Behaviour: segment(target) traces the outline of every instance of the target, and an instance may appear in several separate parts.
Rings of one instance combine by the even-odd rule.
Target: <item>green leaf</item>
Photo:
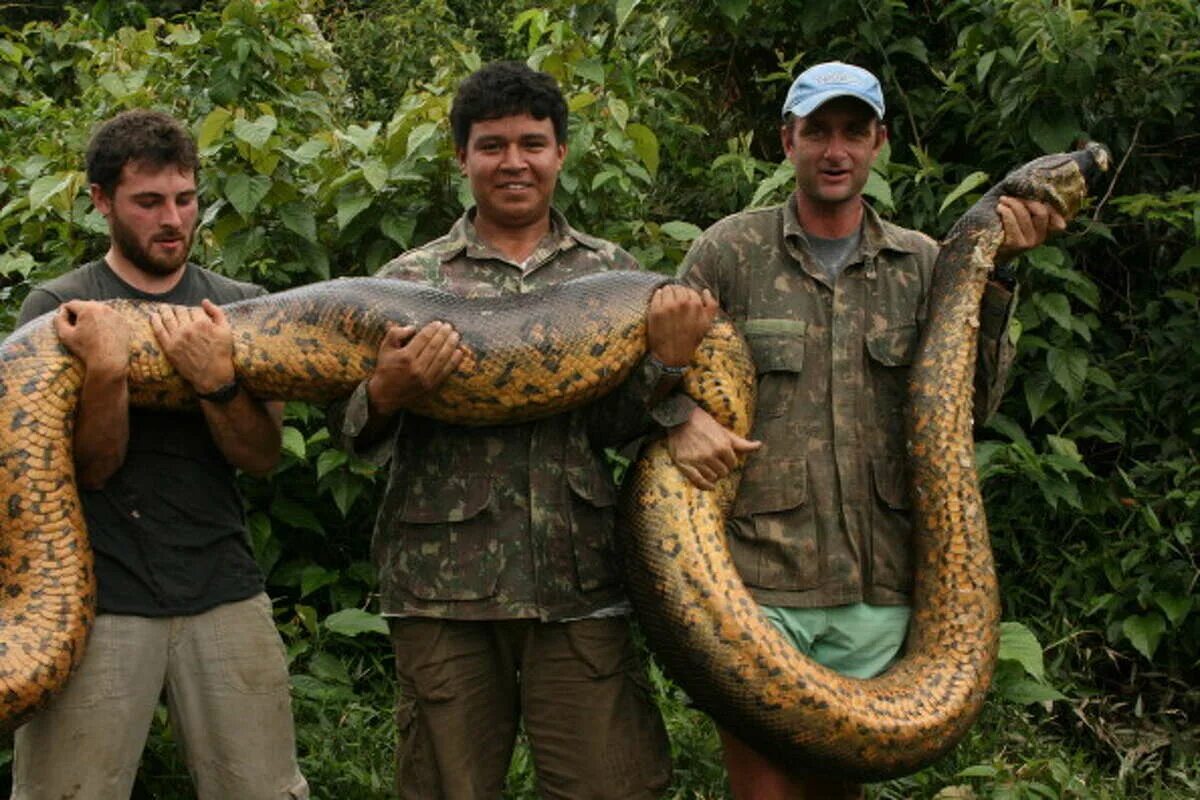
[[[717,0],[718,7],[723,15],[730,20],[735,23],[739,22],[746,14],[749,8],[749,0]]]
[[[657,174],[660,162],[659,143],[657,137],[651,129],[639,123],[631,123],[627,127],[625,132],[633,142],[634,150],[652,176]]]
[[[1174,276],[1200,268],[1200,245],[1187,248],[1176,263],[1169,272]],[[1200,210],[1200,204],[1196,207]]]
[[[317,479],[320,480],[326,476],[329,472],[342,466],[348,461],[349,457],[344,451],[334,448],[330,448],[321,453],[317,460]]]
[[[617,0],[616,7],[616,19],[618,32],[624,26],[633,10],[640,4],[641,0]]]
[[[410,156],[416,153],[423,145],[432,140],[438,129],[437,123],[429,122],[416,126],[408,135],[406,146],[406,155]]]
[[[1069,331],[1073,330],[1072,317],[1069,300],[1064,294],[1056,292],[1050,293],[1039,293],[1034,295],[1034,305],[1053,320],[1058,326]]]
[[[1035,422],[1043,416],[1057,404],[1061,395],[1050,390],[1054,382],[1048,373],[1036,373],[1023,382],[1023,392],[1030,417],[1030,422]]]
[[[996,51],[988,51],[981,56],[976,63],[976,79],[979,84],[983,84],[995,60],[996,55]]]
[[[607,107],[613,119],[622,130],[624,130],[628,122],[630,111],[627,103],[619,98],[609,96],[607,103]]]
[[[1080,131],[1080,127],[1078,121],[1066,105],[1058,105],[1052,113],[1046,114],[1036,111],[1031,115],[1029,125],[1029,135],[1045,153],[1055,153],[1067,150]]]
[[[989,178],[988,172],[977,171],[970,174],[960,182],[960,183],[943,201],[939,209],[939,214],[943,213],[948,207],[965,194],[988,182]]]
[[[203,153],[208,153],[210,147],[221,139],[227,129],[233,114],[224,107],[217,106],[207,115],[200,126],[197,138],[197,147]]]
[[[129,89],[121,78],[120,75],[114,72],[105,72],[98,80],[98,84],[116,99],[121,99],[129,94]]]
[[[295,201],[280,206],[277,210],[280,220],[286,228],[312,243],[317,243],[317,237],[316,222],[308,204],[299,201]]]
[[[304,597],[319,589],[334,583],[338,580],[339,576],[335,570],[328,570],[316,564],[309,564],[302,569],[300,582],[301,597]]]
[[[1189,595],[1178,595],[1163,593],[1155,593],[1153,597],[1157,605],[1163,610],[1172,626],[1177,628],[1188,615],[1193,605],[1193,598]]]
[[[290,685],[292,690],[297,696],[322,703],[343,705],[356,698],[352,688],[323,681],[310,675],[300,674],[290,675]]]
[[[1122,631],[1138,651],[1148,660],[1153,660],[1153,655],[1166,629],[1166,623],[1161,615],[1155,612],[1151,612],[1143,615],[1136,615],[1125,618],[1122,623]]]
[[[1049,351],[1047,355],[1047,364],[1054,381],[1065,390],[1068,396],[1073,400],[1077,400],[1080,396],[1087,376],[1088,360],[1088,353],[1082,349],[1074,348],[1056,348]]]
[[[277,121],[274,116],[265,114],[252,122],[242,118],[235,119],[233,123],[233,131],[235,136],[255,149],[262,148],[276,129]]]
[[[576,61],[571,64],[572,70],[577,74],[596,84],[603,84],[605,79],[604,65],[600,60],[593,58],[589,58]]]
[[[282,451],[294,457],[299,460],[304,460],[306,456],[306,446],[303,434],[297,428],[290,426],[284,426],[282,430]]]
[[[676,220],[664,223],[660,226],[660,230],[669,237],[678,241],[687,242],[691,241],[697,238],[702,234],[702,230],[697,226],[691,223]]]
[[[273,500],[269,509],[272,517],[292,527],[310,531],[324,536],[324,528],[313,512],[308,507],[298,504],[281,496]]]
[[[47,206],[62,207],[64,198],[59,197],[60,194],[66,192],[71,185],[76,173],[72,172],[60,172],[53,175],[42,176],[33,182],[29,190],[29,205],[31,210],[36,210]]]
[[[331,653],[325,652],[318,652],[308,661],[308,671],[315,677],[327,682],[348,685],[352,685],[353,681],[346,665],[341,659]],[[324,621],[325,627],[329,628],[329,620],[333,615]]]
[[[894,209],[894,201],[890,186],[885,177],[876,170],[872,169],[869,174],[868,178],[863,190],[864,194],[887,209]]]
[[[596,95],[590,92],[585,91],[571,96],[568,101],[568,108],[570,112],[576,113],[594,104],[598,99]]]
[[[389,172],[387,167],[379,158],[372,158],[364,161],[361,167],[364,179],[376,191],[381,191],[387,183]]]
[[[300,164],[309,164],[316,160],[321,154],[329,148],[329,144],[325,140],[318,138],[312,138],[296,149],[283,151],[288,157]]]
[[[402,248],[410,248],[416,227],[417,220],[415,216],[399,216],[389,213],[380,220],[380,229],[383,234]]]
[[[243,218],[248,218],[258,206],[262,200],[270,191],[272,184],[271,178],[261,175],[250,175],[240,172],[232,175],[226,180],[225,189],[225,196]]]
[[[340,635],[353,637],[365,633],[375,633],[387,636],[389,632],[388,623],[382,616],[359,609],[344,609],[327,616],[323,623],[327,630]]]
[[[380,122],[373,122],[366,128],[353,124],[349,126],[347,130],[336,134],[340,138],[349,142],[364,155],[368,155],[380,129]]]
[[[344,230],[359,214],[370,206],[374,198],[357,187],[344,187],[339,192],[336,200],[337,218],[337,223],[339,230]]]
[[[998,684],[997,690],[1006,701],[1022,705],[1040,704],[1048,702],[1060,701],[1068,699],[1065,695],[1056,689],[1043,683],[1028,679],[1018,678]]]
[[[776,191],[786,185],[790,185],[795,173],[794,168],[790,161],[785,160],[778,164],[774,172],[759,184],[750,202],[750,207],[759,207],[761,203],[773,197]]]
[[[1040,681],[1044,679],[1044,667],[1042,647],[1032,632],[1023,624],[1016,622],[1001,622],[999,659],[1014,661],[1020,664],[1025,673]]]

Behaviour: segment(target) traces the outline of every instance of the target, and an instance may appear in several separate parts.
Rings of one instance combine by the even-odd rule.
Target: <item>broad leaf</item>
[[[327,616],[323,623],[326,629],[336,634],[353,637],[365,633],[375,633],[386,636],[389,632],[388,624],[382,616],[359,609],[344,609]]]
[[[990,179],[987,172],[977,171],[970,174],[944,199],[939,209],[939,214],[943,212],[958,199],[969,192],[986,183]]]

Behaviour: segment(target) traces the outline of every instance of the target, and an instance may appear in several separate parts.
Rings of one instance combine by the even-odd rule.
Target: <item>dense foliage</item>
[[[1200,155],[1200,12],[1191,0],[959,0],[942,4],[829,0],[817,14],[798,0],[547,1],[535,8],[515,0],[253,0],[0,5],[0,137],[0,329],[8,329],[27,288],[103,251],[105,226],[89,205],[79,157],[94,122],[126,107],[153,105],[191,121],[202,150],[204,215],[196,257],[226,273],[278,289],[341,275],[366,274],[403,249],[440,235],[461,211],[465,192],[452,160],[446,113],[457,81],[488,58],[523,58],[560,79],[572,108],[570,150],[556,202],[579,227],[620,242],[652,269],[671,272],[700,228],[747,205],[776,202],[791,189],[776,129],[778,104],[792,75],[806,64],[834,57],[871,67],[884,79],[892,139],[868,191],[891,218],[937,235],[1007,168],[1085,137],[1108,143],[1118,164],[1108,189],[1066,234],[1022,260],[1017,369],[1000,414],[980,435],[978,453],[1004,590],[1006,627],[995,701],[956,755],[919,775],[873,789],[880,797],[1193,797],[1200,793],[1200,608],[1197,603],[1200,478]],[[304,768],[320,797],[386,797],[391,783],[390,655],[372,600],[374,578],[366,557],[376,477],[370,468],[329,447],[321,410],[291,403],[287,413],[284,461],[270,480],[245,482],[254,550],[266,573],[290,655]],[[724,796],[711,727],[656,673],[676,752],[678,797]],[[143,796],[188,797],[188,782],[160,714],[138,787]],[[510,774],[512,796],[532,796],[532,769],[522,749]]]

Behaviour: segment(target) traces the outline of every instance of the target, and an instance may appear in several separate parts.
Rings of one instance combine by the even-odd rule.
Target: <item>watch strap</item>
[[[198,399],[220,405],[226,404],[232,401],[237,395],[240,389],[240,384],[236,377],[228,383],[221,386],[211,392],[195,394]]]

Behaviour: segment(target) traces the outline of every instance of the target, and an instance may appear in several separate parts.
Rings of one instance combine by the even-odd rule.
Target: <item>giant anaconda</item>
[[[766,624],[738,579],[723,543],[725,514],[736,490],[736,473],[710,493],[693,488],[672,466],[660,441],[639,459],[625,492],[622,530],[630,588],[652,647],[681,684],[720,722],[777,756],[871,777],[914,770],[950,746],[974,718],[986,690],[996,649],[997,600],[986,529],[974,476],[970,424],[970,386],[979,295],[998,242],[991,195],[959,224],[939,263],[935,302],[921,361],[913,370],[912,470],[916,480],[920,558],[915,617],[907,656],[886,675],[871,681],[846,680],[799,657]],[[325,402],[347,395],[370,371],[386,325],[448,320],[459,331],[469,354],[443,388],[416,412],[463,425],[514,422],[557,413],[599,396],[623,380],[644,352],[646,303],[662,276],[611,271],[522,296],[468,300],[397,281],[362,279],[332,281],[226,306],[235,334],[235,366],[242,385],[261,398]],[[58,342],[48,314],[19,329],[0,346],[0,494],[8,511],[0,535],[0,722],[10,727],[28,718],[62,685],[82,656],[95,605],[91,557],[74,480],[71,440],[82,367]],[[755,386],[746,348],[728,321],[717,320],[698,350],[684,388],[723,423],[744,436],[750,429]],[[132,327],[130,385],[133,404],[164,408],[189,407],[195,398],[158,349],[147,319],[155,306],[114,301]],[[1071,214],[1085,195],[1083,175],[1105,160],[1094,150],[1032,162],[1001,184],[1009,192],[1044,199]]]

